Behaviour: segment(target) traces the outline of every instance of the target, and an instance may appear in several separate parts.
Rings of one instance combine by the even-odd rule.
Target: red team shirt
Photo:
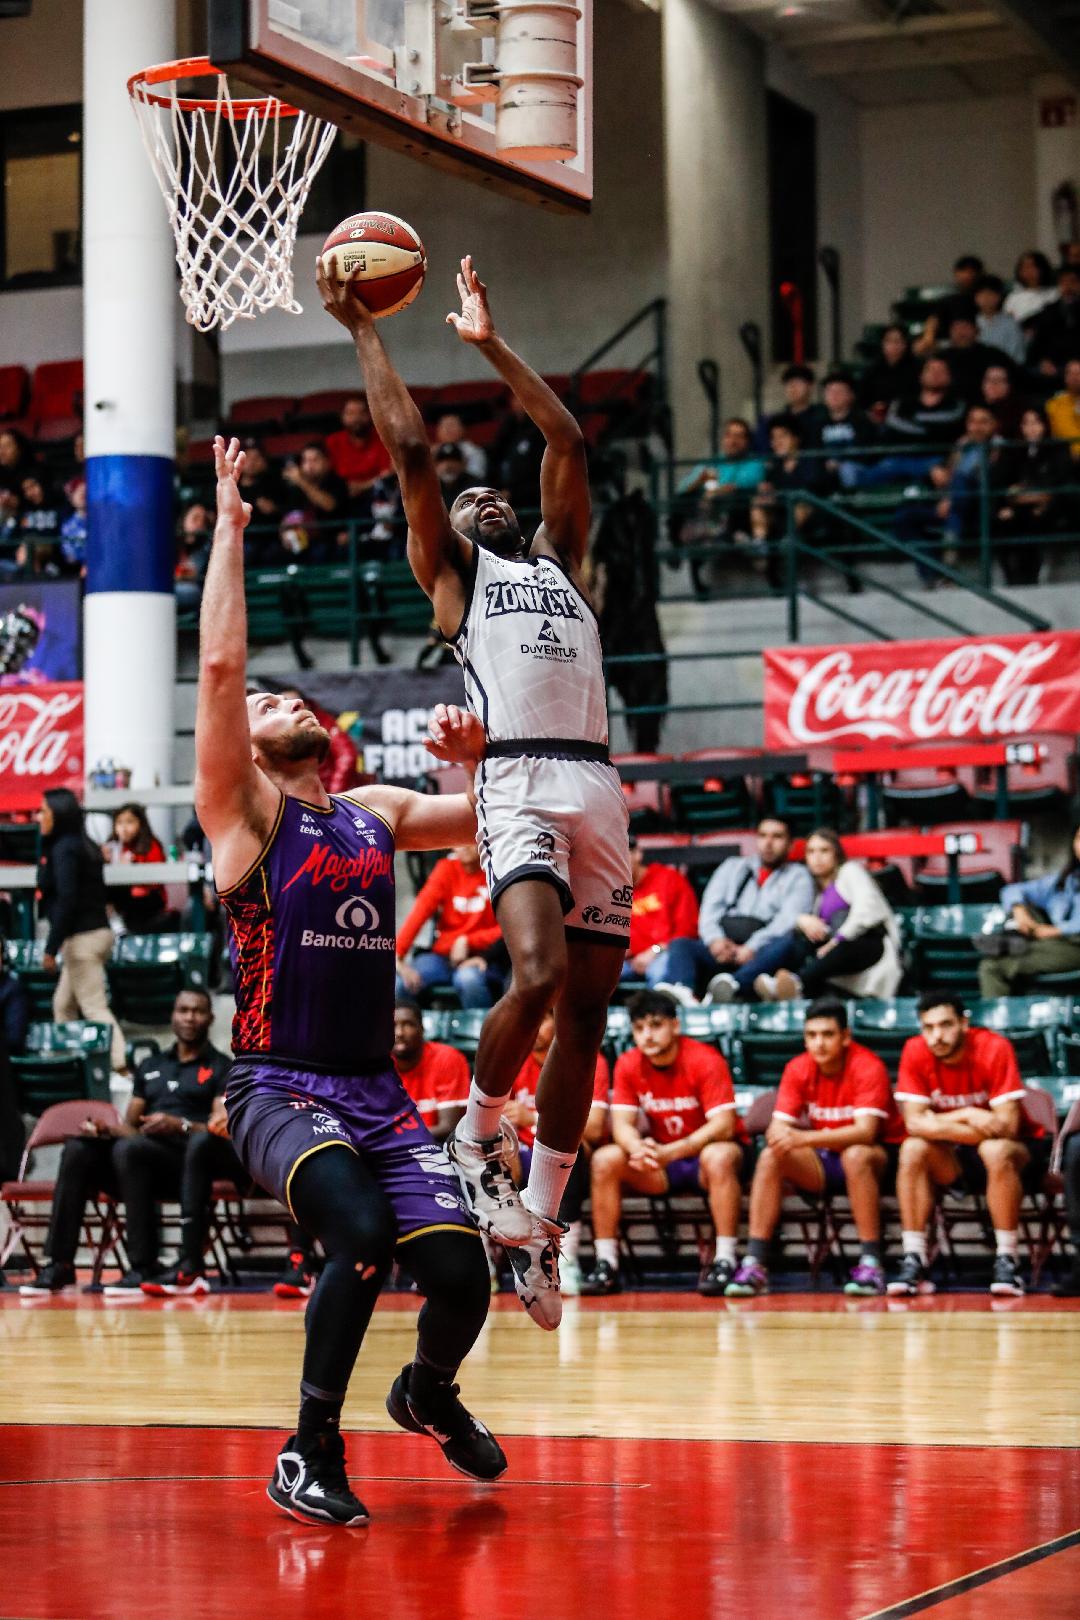
[[[928,1100],[937,1113],[968,1107],[985,1108],[1024,1098],[1025,1090],[1013,1047],[1006,1037],[985,1028],[973,1027],[966,1033],[960,1063],[946,1064],[934,1058],[922,1036],[916,1036],[907,1041],[901,1055],[896,1094],[897,1101]],[[1036,1138],[1044,1135],[1043,1128],[1021,1114],[1021,1135]]]
[[[816,1130],[843,1129],[854,1124],[858,1115],[874,1115],[883,1122],[879,1132],[879,1141],[896,1144],[904,1137],[904,1128],[894,1101],[885,1065],[873,1052],[853,1041],[847,1046],[842,1072],[834,1077],[824,1076],[810,1053],[804,1053],[791,1060],[784,1069],[774,1111],[775,1117]]]
[[[511,1100],[524,1104],[535,1111],[536,1105],[536,1091],[542,1066],[531,1053],[519,1072],[511,1092]],[[599,1053],[596,1064],[592,1104],[608,1108],[611,1081],[608,1063],[603,1055]],[[517,1127],[517,1133],[521,1146],[531,1148],[535,1141],[535,1127],[522,1125]]]
[[[436,1122],[440,1106],[452,1105],[464,1107],[467,1103],[470,1084],[470,1072],[467,1060],[456,1048],[429,1039],[424,1045],[419,1062],[409,1071],[398,1070],[404,1088],[415,1103],[424,1123],[430,1127]]]
[[[621,1055],[615,1064],[612,1109],[630,1114],[644,1111],[649,1135],[661,1145],[686,1138],[719,1112],[736,1109],[731,1073],[722,1055],[709,1045],[680,1036],[676,1060],[670,1067],[658,1068],[636,1048]],[[747,1141],[744,1124],[736,1118],[736,1140]]]

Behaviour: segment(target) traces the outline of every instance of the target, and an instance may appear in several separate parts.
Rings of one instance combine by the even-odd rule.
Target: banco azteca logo
[[[379,916],[374,906],[366,899],[357,895],[348,897],[338,908],[335,915],[336,924],[342,928],[349,928],[361,932],[369,932],[379,927]]]

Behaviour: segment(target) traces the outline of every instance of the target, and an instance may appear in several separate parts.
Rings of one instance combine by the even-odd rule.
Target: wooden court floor
[[[380,1303],[345,1410],[351,1476],[373,1519],[359,1531],[308,1529],[276,1513],[263,1489],[294,1408],[303,1332],[302,1306],[255,1294],[171,1302],[31,1301],[0,1294],[0,1616],[5,1620],[181,1620],[390,1615],[396,1620],[538,1620],[730,1617],[854,1620],[931,1612],[945,1620],[977,1620],[1009,1610],[1019,1620],[1080,1618],[1080,1309],[1042,1297],[1000,1302],[965,1294],[908,1303],[790,1295],[730,1304],[670,1294],[568,1302],[561,1330],[543,1335],[510,1299],[500,1299],[462,1378],[464,1399],[504,1440],[511,1471],[496,1487],[478,1487],[449,1471],[433,1442],[396,1431],[382,1405],[394,1372],[411,1354],[415,1300],[396,1294]]]

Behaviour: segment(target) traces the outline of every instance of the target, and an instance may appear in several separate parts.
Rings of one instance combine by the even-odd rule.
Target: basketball
[[[334,228],[323,243],[321,261],[326,277],[340,285],[353,273],[358,283],[357,293],[376,319],[401,311],[417,297],[424,280],[427,264],[423,245],[413,228],[396,216],[379,212],[365,212],[348,217]]]

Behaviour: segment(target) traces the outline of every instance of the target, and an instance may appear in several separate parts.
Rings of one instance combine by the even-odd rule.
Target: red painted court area
[[[802,1616],[836,1620],[927,1612],[968,1620],[1009,1612],[1023,1620],[1074,1620],[1080,1612],[1080,1480],[1075,1454],[1050,1450],[549,1438],[506,1440],[511,1475],[496,1487],[477,1487],[444,1470],[433,1448],[408,1436],[355,1435],[350,1438],[351,1473],[373,1516],[369,1528],[353,1531],[308,1529],[276,1513],[263,1491],[281,1435],[272,1430],[9,1426],[0,1428],[0,1613],[23,1620],[167,1620],[392,1615],[398,1620],[488,1620],[493,1613],[558,1620],[594,1612],[608,1620]],[[989,1570],[987,1583],[964,1589],[973,1573],[1015,1558],[1015,1569]]]

